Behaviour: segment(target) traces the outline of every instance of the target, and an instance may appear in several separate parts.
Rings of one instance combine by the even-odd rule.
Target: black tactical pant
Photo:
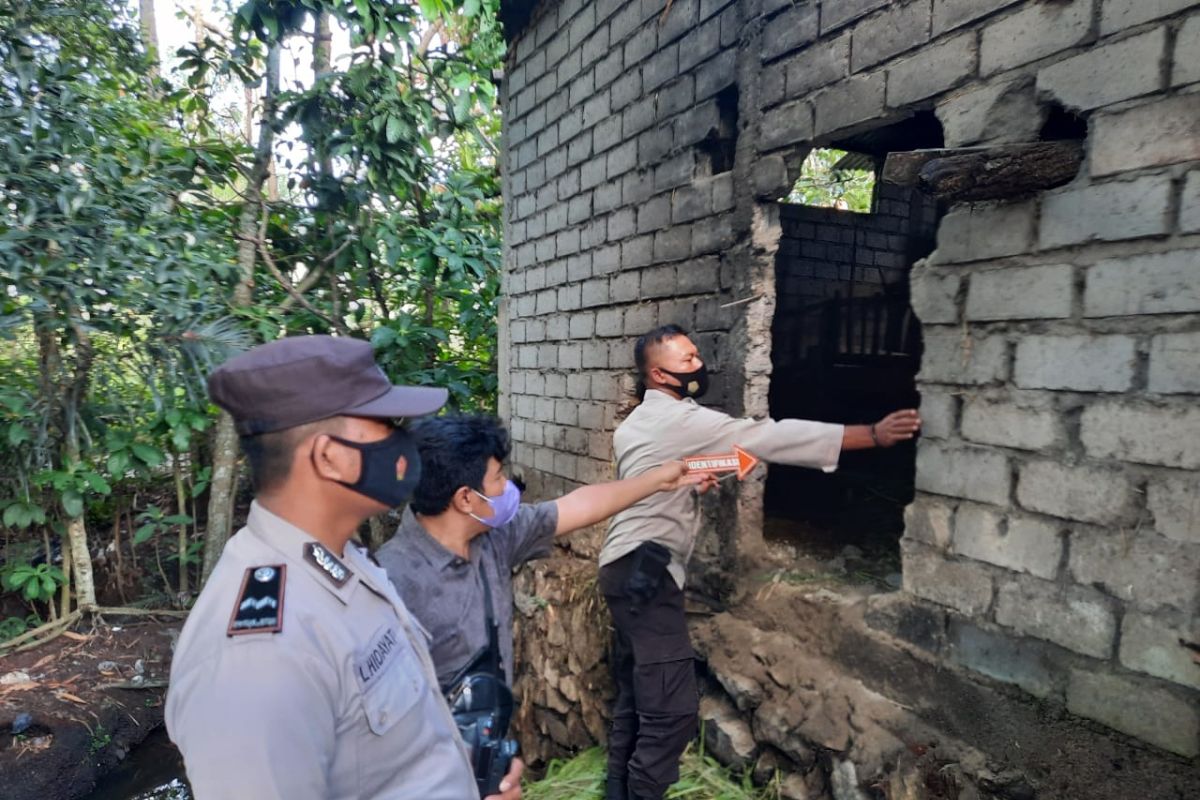
[[[617,693],[608,745],[608,799],[661,800],[666,790],[679,779],[679,757],[698,731],[698,697],[691,646],[685,619],[683,593],[663,567],[656,564],[648,566],[636,551],[600,569],[600,585],[609,606],[615,628],[614,665]],[[644,589],[647,569],[657,570],[657,589],[651,583],[652,596],[629,591],[631,575],[640,570]]]

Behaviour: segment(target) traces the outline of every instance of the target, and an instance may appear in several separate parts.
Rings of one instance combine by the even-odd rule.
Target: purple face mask
[[[473,514],[470,516],[492,529],[502,527],[512,521],[516,515],[519,508],[521,496],[520,490],[511,480],[507,480],[505,487],[501,494],[495,497],[489,497],[477,491],[475,493],[488,502],[494,512],[489,517],[479,517]]]

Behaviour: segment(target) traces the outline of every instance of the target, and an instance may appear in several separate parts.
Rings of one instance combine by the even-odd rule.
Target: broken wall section
[[[1195,641],[1200,598],[1200,477],[1200,293],[1196,292],[1200,247],[1200,2],[1127,0],[840,0],[674,0],[665,16],[662,0],[542,2],[531,24],[513,41],[505,90],[506,313],[502,399],[511,416],[516,462],[544,494],[610,475],[611,436],[632,362],[632,338],[661,321],[694,328],[725,379],[716,400],[733,413],[765,412],[779,222],[771,213],[806,151],[933,107],[950,146],[1036,141],[1052,100],[1088,118],[1087,160],[1077,179],[1063,187],[1012,201],[958,206],[943,220],[936,253],[914,272],[913,304],[924,325],[925,351],[920,379],[926,428],[918,449],[918,502],[911,508],[904,544],[904,589],[870,618],[878,631],[922,650],[939,668],[985,685],[1008,686],[1042,702],[1194,762],[1200,751],[1200,674],[1179,640]],[[762,532],[753,481],[720,506],[737,516],[708,531],[710,549],[736,572],[750,568],[740,544]],[[698,144],[722,126],[717,93],[738,81],[737,153],[731,174],[697,161]],[[879,672],[870,686],[902,703],[904,693]],[[945,708],[922,707],[927,718],[946,721]],[[941,700],[962,715],[972,710],[952,697]]]
[[[913,304],[924,325],[925,353],[919,381],[927,427],[917,460],[918,502],[911,507],[903,560],[906,591],[951,610],[939,652],[943,657],[1187,758],[1200,755],[1200,671],[1184,645],[1200,636],[1200,520],[1195,504],[1200,462],[1200,355],[1197,226],[1188,219],[1186,187],[1200,178],[1200,95],[1179,93],[1179,76],[1200,53],[1169,48],[1172,31],[1200,21],[1149,11],[1145,4],[1076,3],[1030,4],[981,30],[980,72],[996,71],[1040,54],[1015,33],[1033,23],[1083,46],[1017,70],[1026,77],[1005,84],[1007,120],[1016,83],[1032,107],[1032,93],[1088,116],[1089,130],[1084,168],[1070,185],[1027,200],[959,206],[942,221],[936,252],[913,274]],[[996,90],[994,82],[945,101],[937,110],[944,120],[961,122],[962,105]],[[1000,119],[975,132],[950,122],[960,144],[1017,133]],[[1166,286],[1173,301],[1159,301]]]
[[[765,180],[808,148],[881,126],[898,115],[933,106],[950,147],[1037,141],[1054,102],[1087,118],[1086,160],[1076,179],[1063,187],[1002,202],[957,205],[940,224],[937,251],[913,272],[912,303],[923,324],[924,352],[918,381],[926,430],[917,452],[918,501],[910,509],[903,549],[904,595],[911,609],[880,626],[923,645],[940,659],[1015,686],[1073,713],[1187,758],[1200,756],[1200,672],[1184,644],[1200,637],[1200,520],[1194,500],[1200,487],[1200,349],[1200,251],[1195,208],[1200,161],[1200,100],[1193,29],[1200,24],[1200,3],[1145,3],[1120,0],[760,4],[761,58],[759,196],[785,193],[787,182]]]

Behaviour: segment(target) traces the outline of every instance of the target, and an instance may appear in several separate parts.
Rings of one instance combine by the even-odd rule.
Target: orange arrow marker
[[[742,480],[761,462],[756,456],[735,445],[731,454],[704,455],[690,456],[683,459],[689,472],[718,474],[723,473],[736,473],[738,480]]]

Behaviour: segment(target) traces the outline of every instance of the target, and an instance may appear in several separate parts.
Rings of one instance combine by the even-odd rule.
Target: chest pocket
[[[361,692],[363,706],[369,727],[377,735],[384,735],[413,710],[429,689],[419,661],[411,645],[398,626],[389,626],[375,635],[371,645],[357,654],[354,667]]]

